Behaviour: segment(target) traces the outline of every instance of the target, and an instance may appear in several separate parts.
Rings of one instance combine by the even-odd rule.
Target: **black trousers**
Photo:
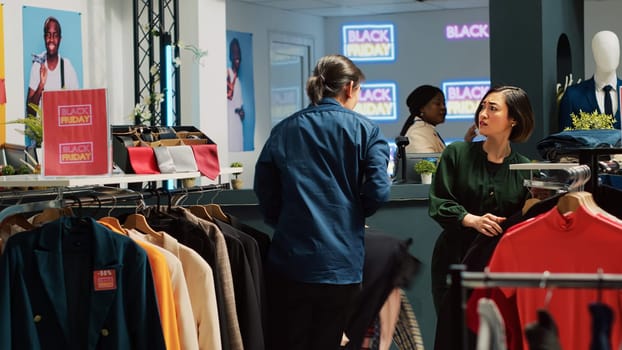
[[[268,336],[266,349],[273,350],[339,350],[342,336],[346,326],[353,302],[360,290],[360,284],[337,285],[327,284],[314,284],[297,282],[269,272],[267,277],[268,307]]]

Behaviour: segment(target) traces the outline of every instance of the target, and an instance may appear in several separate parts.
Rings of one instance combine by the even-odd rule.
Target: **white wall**
[[[230,1],[227,4],[227,30],[231,30],[253,34],[253,50],[255,97],[255,151],[249,152],[237,152],[229,154],[229,160],[243,162],[245,171],[241,176],[245,188],[252,188],[255,162],[263,145],[269,134],[271,127],[270,102],[270,70],[269,33],[275,32],[301,36],[313,39],[315,48],[313,63],[324,54],[324,20],[320,17],[294,14],[290,12],[271,10],[265,7]]]

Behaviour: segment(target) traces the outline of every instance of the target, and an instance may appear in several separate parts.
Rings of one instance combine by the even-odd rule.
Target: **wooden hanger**
[[[106,216],[97,220],[98,222],[102,222],[107,224],[114,228],[116,230],[121,233],[126,233],[126,232],[125,228],[121,225],[120,221],[115,217],[110,216]]]
[[[208,204],[203,206],[207,209],[207,211],[212,217],[222,221],[226,223],[230,223],[230,221],[229,217],[225,214],[219,204]]]
[[[595,202],[591,193],[583,191],[578,191],[576,192],[570,192],[566,194],[559,198],[557,205],[558,211],[563,214],[576,211],[577,208],[582,207],[588,211],[593,214],[601,214],[611,216],[611,215],[598,206]],[[616,219],[617,222],[619,219]]]
[[[191,205],[193,206],[188,206],[187,209],[194,215],[200,218],[213,222],[213,218],[209,212],[208,212],[206,207],[202,205]]]
[[[20,227],[25,230],[31,230],[37,227],[27,220],[22,213],[18,213],[5,218],[0,224],[0,230],[4,231],[6,230],[10,230],[11,226],[16,225]]]
[[[147,234],[159,236],[159,233],[152,228],[148,223],[144,215],[135,213],[136,214],[130,214],[126,219],[123,225],[126,228],[131,229],[135,229],[145,234]]]
[[[49,222],[56,220],[63,216],[74,216],[73,210],[69,207],[65,207],[63,208],[45,208],[42,212],[38,214],[33,217],[32,224],[37,227]]]
[[[528,198],[525,202],[523,207],[522,210],[522,215],[525,215],[536,203],[540,202],[540,199],[536,198]]]

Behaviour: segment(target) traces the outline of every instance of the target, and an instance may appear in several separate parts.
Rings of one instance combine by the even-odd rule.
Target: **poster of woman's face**
[[[83,87],[82,41],[81,30],[81,14],[77,12],[57,10],[53,9],[25,6],[23,10],[23,60],[25,88],[25,100],[31,103],[39,104],[41,95],[43,91],[66,89],[79,89]]]

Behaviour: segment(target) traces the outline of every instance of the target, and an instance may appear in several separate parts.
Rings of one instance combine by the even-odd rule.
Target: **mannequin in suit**
[[[612,109],[615,119],[614,128],[620,129],[619,93],[622,80],[617,77],[616,70],[618,68],[620,56],[620,47],[619,40],[616,34],[610,31],[600,31],[593,36],[592,43],[592,51],[596,66],[595,72],[592,78],[584,81],[578,84],[569,86],[561,99],[559,107],[559,131],[563,131],[564,128],[572,126],[571,113],[579,113],[580,110],[590,113],[594,111],[601,113],[605,113],[605,92],[603,88],[608,85],[614,88],[607,93],[611,96],[612,104]]]

